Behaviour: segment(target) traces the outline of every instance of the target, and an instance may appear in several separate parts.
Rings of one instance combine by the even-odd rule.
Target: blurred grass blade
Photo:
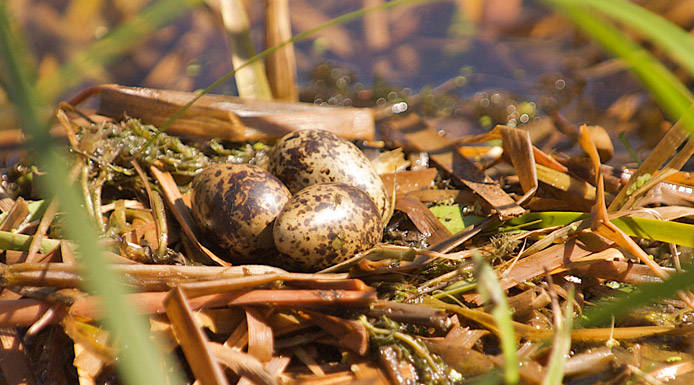
[[[552,352],[546,366],[548,370],[547,374],[543,380],[542,385],[561,385],[563,380],[566,361],[570,353],[571,343],[571,336],[573,321],[573,312],[574,290],[572,286],[568,292],[568,294],[564,312],[564,316],[562,321],[555,330],[555,334],[552,347]]]
[[[235,77],[239,97],[260,100],[272,100],[272,95],[266,74],[263,62],[259,60],[250,61],[256,54],[250,35],[250,23],[243,0],[221,0],[221,13],[228,38],[233,66],[236,70]]]
[[[694,97],[690,91],[677,79],[675,75],[646,50],[635,43],[625,34],[603,19],[595,16],[585,10],[583,0],[543,0],[548,4],[552,6],[580,28],[588,36],[599,43],[614,55],[624,60],[630,67],[632,71],[657,100],[662,109],[674,120],[682,118],[684,127],[689,133],[694,133],[694,113],[688,110]]]
[[[71,88],[79,85],[84,79],[129,50],[144,39],[151,37],[156,30],[175,19],[194,6],[200,4],[203,0],[158,0],[144,9],[136,16],[121,24],[107,35],[94,43],[88,48],[75,54],[58,70],[45,77],[38,80],[37,87],[38,93],[45,102],[51,104],[63,93]]]
[[[505,364],[504,367],[505,384],[518,384],[520,377],[518,367],[517,342],[510,310],[506,296],[498,281],[496,275],[492,269],[482,258],[479,254],[475,254],[474,257],[476,268],[475,276],[477,280],[478,287],[478,291],[485,301],[492,303],[492,308],[491,312],[496,322],[498,328],[500,341]]]
[[[81,206],[75,186],[65,186],[65,181],[68,180],[66,166],[68,158],[55,147],[48,130],[48,121],[38,106],[38,99],[21,66],[16,52],[22,52],[11,32],[5,2],[0,4],[0,56],[3,62],[3,68],[7,75],[7,89],[12,100],[20,108],[24,130],[32,137],[30,143],[46,179],[42,188],[58,197],[65,215],[67,234],[78,243],[85,263],[85,286],[104,298],[104,308],[106,316],[103,321],[107,329],[113,332],[120,344],[121,354],[118,368],[126,384],[181,384],[179,372],[171,363],[163,364],[167,358],[154,348],[150,338],[148,325],[145,318],[135,316],[130,304],[125,303],[124,296],[126,289],[120,283],[117,276],[107,268],[106,260],[96,242],[97,238],[95,229],[86,224],[90,223],[84,210]]]
[[[651,40],[659,50],[662,50],[694,77],[694,37],[680,27],[661,16],[631,2],[620,0],[581,0],[580,5],[592,8],[601,12]],[[571,3],[575,4],[580,2],[565,0],[552,0],[557,3]]]

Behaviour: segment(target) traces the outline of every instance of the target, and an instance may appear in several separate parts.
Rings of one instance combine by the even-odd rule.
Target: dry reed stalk
[[[277,139],[291,131],[302,129],[322,129],[333,132],[348,139],[373,140],[375,128],[372,109],[325,106],[318,106],[307,103],[249,100],[228,96],[207,94],[201,98],[167,129],[168,133],[179,135],[188,135],[206,138],[215,138],[239,142],[262,140],[269,141]],[[143,123],[161,126],[177,111],[193,98],[196,94],[186,92],[127,87],[115,85],[102,85],[87,89],[71,100],[71,104],[77,104],[93,95],[100,94],[99,114],[115,118],[122,118],[124,114],[140,119]]]
[[[239,96],[243,98],[262,100],[272,100],[272,95],[265,72],[265,67],[262,61],[248,62],[256,53],[250,35],[250,23],[244,2],[240,0],[220,0],[220,11],[227,34],[231,55],[232,66],[238,70],[234,75]]]
[[[248,291],[244,290],[193,298],[188,301],[189,306],[194,310],[212,307],[227,306],[260,305],[272,304],[276,306],[327,306],[336,305],[354,307],[364,307],[376,300],[376,292],[371,292],[336,290],[258,290]],[[157,292],[150,293],[137,293],[128,295],[127,300],[131,303],[134,312],[149,314],[160,314],[165,312],[164,303],[167,293]],[[97,319],[101,317],[100,298],[93,296],[86,296],[75,300],[70,309],[71,314],[89,319]],[[25,317],[35,315],[36,309],[25,310]],[[4,304],[0,301],[0,311]],[[26,303],[22,309],[30,306]]]
[[[6,315],[0,318],[0,328],[23,327],[27,327],[39,320],[44,313],[50,309],[52,305],[42,301],[31,299],[15,299],[11,300],[0,300],[0,314]]]
[[[268,80],[275,99],[295,102],[299,100],[298,94],[296,60],[293,44],[288,44],[269,55],[266,60],[266,68]],[[268,48],[275,46],[288,40],[292,37],[289,6],[288,0],[265,0],[265,46]]]

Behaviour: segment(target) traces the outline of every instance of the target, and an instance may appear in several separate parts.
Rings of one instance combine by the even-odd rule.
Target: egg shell
[[[369,249],[381,239],[383,230],[380,216],[374,203],[362,190],[350,185],[339,183],[322,183],[307,187],[293,196],[276,219],[273,230],[273,236],[277,250],[292,259],[302,271],[316,271],[344,261],[359,252]]]
[[[312,184],[330,182],[343,183],[355,186],[367,193],[374,202],[383,221],[389,220],[392,212],[391,201],[384,184],[366,156],[352,143],[331,132],[320,130],[301,130],[287,134],[274,145],[268,154],[269,161],[268,170],[279,178],[289,189],[293,194]]]
[[[226,259],[233,263],[264,263],[267,256],[276,253],[272,238],[272,223],[292,195],[281,181],[265,170],[257,166],[244,164],[220,164],[206,168],[195,177],[192,183],[192,194],[191,199],[193,215],[198,224],[203,236],[230,254]]]

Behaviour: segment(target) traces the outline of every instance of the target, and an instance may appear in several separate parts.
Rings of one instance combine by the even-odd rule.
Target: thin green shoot
[[[497,277],[490,265],[486,263],[480,255],[476,253],[473,257],[476,265],[476,271],[475,275],[478,283],[478,291],[484,300],[492,305],[491,313],[498,327],[498,334],[500,339],[502,352],[504,359],[504,378],[506,384],[517,384],[520,379],[518,366],[519,362],[517,354],[517,341],[514,330],[511,311],[505,293],[499,284]]]
[[[619,133],[619,138],[622,143],[625,147],[627,151],[630,156],[638,165],[639,167],[642,163],[642,161],[631,145],[626,137],[626,133],[627,132],[623,131]]]

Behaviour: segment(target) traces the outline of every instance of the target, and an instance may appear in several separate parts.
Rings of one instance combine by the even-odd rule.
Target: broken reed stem
[[[156,291],[167,291],[177,285],[183,285],[190,297],[218,293],[224,291],[247,289],[276,281],[292,282],[296,286],[327,290],[334,289],[360,291],[373,290],[359,279],[348,279],[346,274],[319,274],[289,273],[275,267],[256,265],[227,267],[205,266],[134,265],[116,264],[109,267],[123,277],[127,284],[143,290]],[[10,286],[65,287],[79,287],[84,279],[79,274],[79,266],[74,264],[60,263],[21,263],[10,265],[0,265],[2,284]]]
[[[190,299],[189,304],[194,311],[205,308],[224,306],[263,305],[271,304],[277,306],[310,306],[337,305],[355,307],[365,307],[377,300],[376,293],[372,291],[325,290],[241,290],[220,294],[211,295]],[[168,293],[164,292],[156,292],[152,293],[139,293],[127,295],[127,299],[131,304],[133,311],[148,314],[160,314],[164,312],[164,301]],[[101,317],[101,300],[93,295],[77,299],[70,308],[70,314],[80,316],[90,319],[96,319]]]

